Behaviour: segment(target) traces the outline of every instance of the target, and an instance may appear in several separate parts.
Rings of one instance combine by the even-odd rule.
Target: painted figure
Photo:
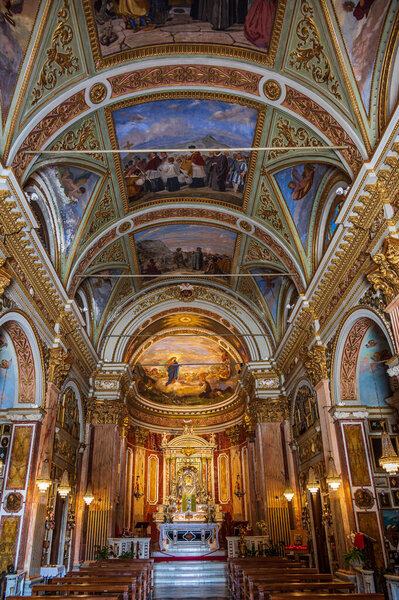
[[[245,20],[244,31],[246,38],[256,46],[263,48],[267,48],[270,44],[275,14],[275,4],[274,0],[255,0],[255,1],[249,10]]]
[[[195,251],[193,253],[191,257],[192,265],[192,269],[196,271],[201,271],[203,268],[203,256],[202,249],[201,247],[197,247]]]
[[[296,168],[292,168],[292,180],[289,184],[289,188],[293,190],[292,195],[292,200],[295,201],[301,200],[308,193],[312,186],[314,177],[315,167],[310,164],[306,164],[303,172],[301,176]]]
[[[225,191],[226,187],[226,181],[228,170],[228,162],[226,156],[220,152],[211,157],[210,166],[209,164],[208,186],[212,188],[215,191]]]
[[[176,357],[172,357],[168,363],[167,365],[168,379],[167,384],[166,382],[165,387],[176,382],[178,378],[179,369],[180,367],[178,362],[177,361]]]

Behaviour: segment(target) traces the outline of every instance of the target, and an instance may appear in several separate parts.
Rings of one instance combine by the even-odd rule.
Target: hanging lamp
[[[309,471],[308,482],[306,487],[313,495],[317,494],[320,488],[320,486],[316,479],[315,474],[313,467],[310,467]]]
[[[382,454],[379,460],[379,465],[384,469],[391,475],[396,474],[399,469],[399,458],[393,447],[389,434],[383,430],[381,439],[382,443]]]
[[[66,470],[64,470],[61,480],[60,484],[58,487],[58,494],[63,498],[64,498],[70,493],[71,489],[69,482],[68,474]]]
[[[42,464],[40,475],[40,477],[36,480],[36,484],[39,490],[39,492],[44,493],[48,490],[52,483],[50,476],[49,462],[48,459],[45,459]]]
[[[295,495],[293,490],[289,487],[288,487],[284,490],[283,494],[287,501],[290,502],[291,502],[294,496]]]
[[[86,505],[88,506],[92,503],[94,499],[94,495],[93,495],[91,483],[90,482],[87,486],[87,488],[84,496],[83,499]]]
[[[327,476],[326,481],[329,487],[333,490],[337,490],[340,486],[342,481],[340,476],[338,475],[335,464],[334,458],[330,455],[328,463],[328,472]]]

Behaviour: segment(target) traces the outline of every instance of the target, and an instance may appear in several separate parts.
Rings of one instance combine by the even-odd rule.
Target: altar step
[[[226,562],[216,561],[177,561],[156,563],[154,567],[154,600],[191,599],[219,599],[223,600],[228,597],[226,581],[227,567]]]

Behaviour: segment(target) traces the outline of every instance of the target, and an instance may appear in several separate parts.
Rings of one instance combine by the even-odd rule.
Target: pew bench
[[[56,584],[37,584],[32,587],[32,596],[40,596],[42,593],[51,592],[55,595],[59,596],[80,594],[83,595],[93,595],[98,596],[108,592],[113,595],[120,595],[121,600],[129,600],[129,584],[118,584],[115,580],[112,584],[96,583],[68,583],[64,585]]]
[[[292,583],[280,582],[257,584],[255,584],[255,594],[257,591],[257,598],[260,600],[265,600],[265,596],[269,600],[271,595],[276,595],[278,592],[295,594],[297,592],[300,584],[301,594],[303,591],[310,592],[324,592],[330,596],[331,594],[340,590],[346,591],[348,593],[355,589],[355,584],[351,582],[341,582],[337,581],[327,582],[302,582],[304,581]],[[306,594],[306,598],[310,595]]]

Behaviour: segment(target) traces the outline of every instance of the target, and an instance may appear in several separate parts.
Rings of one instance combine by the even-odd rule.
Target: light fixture
[[[144,494],[144,492],[140,492],[139,475],[137,475],[136,478],[136,484],[135,489],[134,496],[138,501]]]
[[[399,468],[399,458],[393,447],[389,434],[385,431],[383,431],[381,439],[382,443],[382,454],[379,460],[379,465],[387,471],[391,475],[396,474]]]
[[[240,481],[240,476],[238,473],[235,487],[234,494],[240,499],[244,496],[246,492],[243,490],[241,490]]]
[[[83,499],[86,505],[88,506],[92,503],[94,499],[94,495],[93,495],[91,483],[90,482],[87,486],[85,495],[84,495]]]
[[[290,502],[291,502],[294,496],[295,495],[293,490],[289,487],[288,487],[284,490],[283,494],[287,501]]]
[[[49,462],[48,459],[45,459],[42,464],[40,473],[40,477],[36,480],[36,484],[39,490],[39,492],[44,493],[48,490],[52,482],[50,478]]]
[[[338,474],[336,468],[334,458],[330,455],[329,459],[328,472],[326,480],[327,483],[330,488],[335,491],[336,490],[340,487],[341,483],[341,479]]]
[[[62,498],[66,498],[66,496],[70,493],[71,489],[70,485],[69,484],[69,479],[68,474],[66,470],[64,470],[61,480],[60,484],[57,491]]]
[[[309,471],[308,482],[306,487],[313,495],[317,494],[320,488],[320,486],[316,479],[313,467],[310,467]]]

